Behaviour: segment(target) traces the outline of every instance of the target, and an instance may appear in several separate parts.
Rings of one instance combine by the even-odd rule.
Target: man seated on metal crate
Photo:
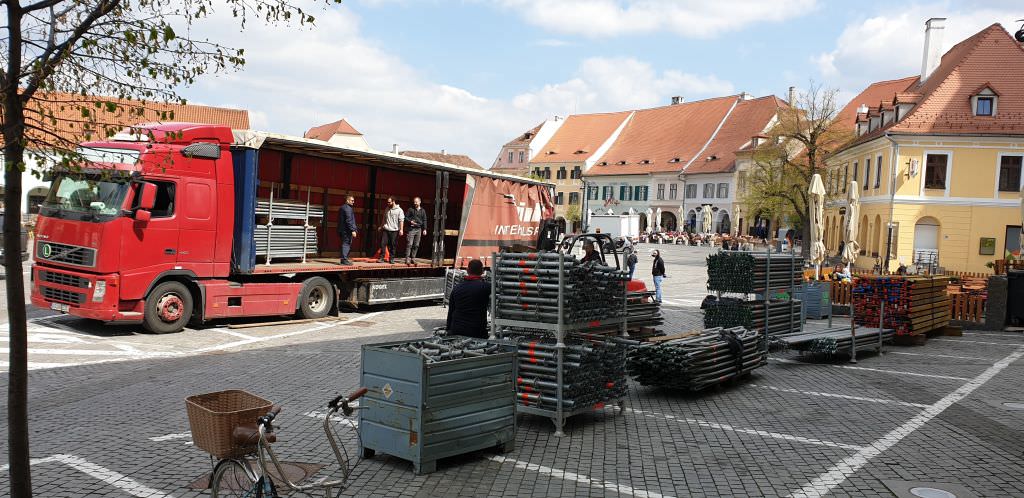
[[[483,263],[477,259],[472,259],[467,266],[467,274],[462,281],[453,290],[449,298],[449,305],[447,319],[447,334],[486,339],[488,335],[487,328],[487,313],[491,297],[491,286],[483,280]]]

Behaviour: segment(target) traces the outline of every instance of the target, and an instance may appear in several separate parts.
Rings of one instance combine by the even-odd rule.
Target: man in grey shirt
[[[427,217],[426,211],[421,206],[421,200],[418,196],[413,199],[413,205],[406,214],[406,220],[408,224],[406,235],[407,240],[406,263],[412,265],[416,256],[421,240],[421,236],[426,235],[427,231],[426,229]]]
[[[405,217],[402,209],[398,206],[393,197],[387,197],[387,209],[384,215],[384,223],[379,228],[382,232],[381,250],[378,262],[383,263],[386,257],[387,262],[393,264],[395,253],[397,249],[397,240],[404,232],[403,228]]]

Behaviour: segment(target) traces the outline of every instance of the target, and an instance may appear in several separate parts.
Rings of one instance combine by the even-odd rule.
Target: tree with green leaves
[[[84,159],[69,136],[98,140],[118,132],[126,117],[147,115],[147,103],[184,103],[178,91],[204,75],[240,69],[245,63],[243,48],[228,47],[212,40],[192,36],[193,30],[205,21],[211,21],[215,8],[232,17],[243,30],[249,21],[309,25],[315,18],[287,0],[135,0],[2,0],[5,17],[0,36],[4,42],[0,56],[0,109],[5,187],[4,250],[7,255],[20,255],[22,174],[31,162],[46,166],[82,167]],[[9,336],[8,433],[11,496],[31,497],[27,397],[27,334],[23,279],[12,277],[6,279]],[[18,257],[6,257],[4,264],[8,276],[22,276],[22,263]],[[174,117],[166,114],[159,117],[170,121]]]
[[[745,213],[766,213],[790,220],[801,233],[804,242],[802,249],[804,257],[809,257],[810,225],[808,191],[813,174],[821,174],[824,180],[827,171],[825,161],[828,155],[853,138],[853,132],[835,121],[840,110],[837,100],[838,90],[824,88],[813,83],[805,93],[800,94],[794,106],[779,108],[777,123],[769,131],[767,140],[753,151],[753,164],[746,174],[746,187],[740,198]]]

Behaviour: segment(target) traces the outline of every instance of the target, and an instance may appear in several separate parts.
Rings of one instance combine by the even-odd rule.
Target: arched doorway
[[[872,254],[877,257],[881,254],[881,249],[882,223],[880,215],[876,215],[874,223],[874,227],[873,244]]]
[[[685,226],[688,231],[692,232],[696,231],[697,216],[695,210],[691,210],[687,213]]]
[[[932,217],[923,217],[916,222],[914,230],[913,251],[913,261],[916,263],[920,262],[930,266],[937,263],[938,258],[939,240],[941,226],[938,220]]]
[[[729,214],[724,210],[719,211],[718,221],[715,228],[715,232],[721,234],[731,234],[731,226]]]
[[[662,212],[661,223],[661,227],[666,231],[677,231],[677,220],[675,215],[672,212],[666,211]]]

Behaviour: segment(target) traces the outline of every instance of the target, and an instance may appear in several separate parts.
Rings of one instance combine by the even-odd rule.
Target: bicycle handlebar
[[[266,415],[262,416],[257,419],[257,424],[265,427],[268,432],[273,430],[272,422],[276,417],[282,409],[282,405],[273,405],[270,411]]]
[[[340,409],[346,416],[350,416],[354,410],[348,404],[358,399],[363,396],[368,392],[368,388],[362,387],[347,396],[344,395],[340,395],[328,402],[328,408],[337,411]]]

